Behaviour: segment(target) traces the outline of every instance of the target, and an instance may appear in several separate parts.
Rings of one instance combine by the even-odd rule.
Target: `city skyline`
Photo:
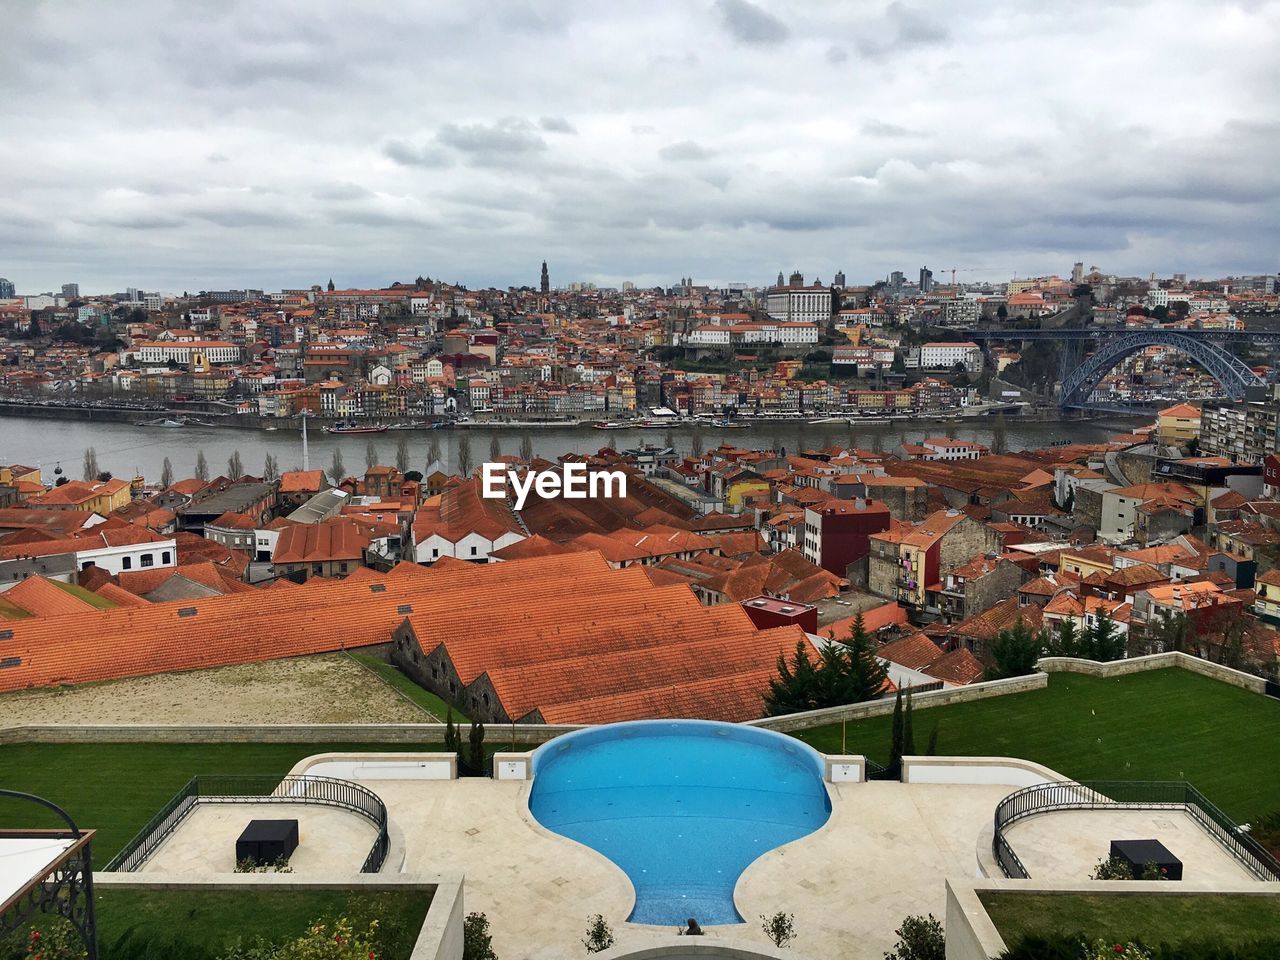
[[[11,52],[0,72],[7,95],[0,118],[15,135],[0,145],[0,166],[11,200],[0,220],[0,272],[27,290],[55,289],[72,279],[88,292],[121,283],[174,291],[231,286],[304,286],[343,269],[351,287],[411,278],[426,269],[474,287],[537,284],[537,262],[546,257],[562,282],[666,284],[676,277],[759,284],[793,265],[826,280],[839,268],[855,283],[927,263],[940,277],[951,268],[994,278],[1059,272],[1077,259],[1129,276],[1172,271],[1205,276],[1272,272],[1280,126],[1265,122],[1278,68],[1268,57],[1280,20],[1275,4],[1231,6],[1077,6],[1074,28],[1056,11],[953,5],[941,12],[899,1],[849,12],[762,1],[720,0],[694,6],[515,4],[491,11],[437,5],[428,13],[389,13],[329,5],[206,10],[156,3],[135,5],[126,13],[52,3],[10,11]]]

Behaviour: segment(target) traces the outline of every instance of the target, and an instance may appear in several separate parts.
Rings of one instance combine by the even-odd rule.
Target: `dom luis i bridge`
[[[1135,410],[1091,402],[1092,395],[1102,378],[1129,356],[1151,346],[1167,347],[1184,354],[1213,376],[1222,389],[1222,396],[1238,400],[1244,398],[1249,387],[1263,386],[1266,382],[1228,348],[1236,344],[1280,344],[1280,331],[1237,331],[1206,329],[1172,329],[1160,327],[1122,328],[1094,327],[1019,329],[972,329],[962,332],[965,337],[980,345],[988,356],[993,342],[1053,341],[1060,345],[1060,405],[1065,408]]]

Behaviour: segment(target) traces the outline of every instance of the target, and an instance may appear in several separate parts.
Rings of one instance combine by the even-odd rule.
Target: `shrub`
[[[1273,960],[1280,955],[1280,939],[1269,939],[1236,944],[1225,944],[1220,941],[1198,940],[1152,946],[1140,943],[1085,938],[1080,935],[1055,935],[1050,936],[1032,935],[1020,939],[1002,954],[998,960],[1106,960]]]
[[[1110,856],[1099,860],[1091,876],[1095,880],[1133,880],[1134,876],[1131,867],[1128,862],[1118,856]]]
[[[51,925],[49,929],[43,931],[35,929],[29,931],[26,947],[25,960],[81,960],[87,956],[87,952],[78,933],[72,925],[64,922]]]
[[[492,937],[489,931],[489,922],[486,915],[481,912],[474,912],[467,915],[464,921],[464,937],[463,960],[498,960],[497,956],[492,947]]]
[[[884,955],[885,960],[945,960],[945,940],[942,925],[933,915],[923,916],[907,916],[895,933],[900,939],[893,949]]]
[[[1151,954],[1132,942],[1120,943],[1113,943],[1106,940],[1098,939],[1086,947],[1083,960],[1151,960]]]
[[[614,945],[615,941],[614,935],[609,925],[601,913],[590,917],[588,924],[587,935],[582,941],[588,953],[599,953]]]
[[[794,915],[779,911],[771,917],[761,915],[762,927],[763,932],[774,945],[779,948],[788,947],[796,935],[794,927]]]

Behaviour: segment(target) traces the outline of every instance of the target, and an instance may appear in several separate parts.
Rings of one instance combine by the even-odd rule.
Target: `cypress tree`
[[[935,722],[929,735],[926,750],[926,756],[935,756],[937,753],[937,748],[939,732],[939,724]]]
[[[903,756],[915,756],[916,752],[913,734],[912,718],[913,714],[912,693],[910,687],[906,691],[904,717]]]
[[[470,754],[469,761],[473,774],[480,776],[485,776],[485,756],[483,743],[484,737],[484,725],[477,720],[473,720],[469,736]]]
[[[453,721],[452,708],[448,707],[446,717],[446,725],[444,745],[446,752],[459,753],[458,735]]]
[[[901,762],[903,754],[904,734],[903,700],[901,686],[897,691],[892,719],[891,748],[889,763],[886,772],[886,776],[892,779],[901,779]]]

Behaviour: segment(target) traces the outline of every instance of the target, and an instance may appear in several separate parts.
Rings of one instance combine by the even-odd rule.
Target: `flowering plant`
[[[1120,943],[1099,939],[1086,947],[1084,954],[1084,960],[1151,960],[1151,954],[1140,946],[1132,942]]]

